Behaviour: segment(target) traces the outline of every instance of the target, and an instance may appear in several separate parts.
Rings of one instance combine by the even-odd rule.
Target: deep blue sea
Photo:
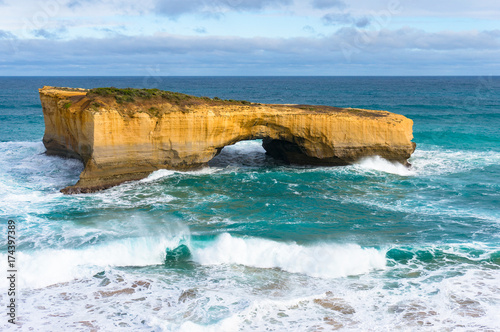
[[[22,331],[451,331],[500,331],[500,77],[23,77],[16,78],[0,77],[0,266],[7,271],[7,219],[17,223],[18,321]],[[98,193],[66,196],[58,190],[76,182],[83,167],[79,161],[46,156],[42,140],[45,125],[37,89],[44,85],[87,88],[107,86],[162,89],[196,95],[267,103],[316,104],[386,110],[404,115],[414,120],[414,141],[418,144],[409,169],[374,156],[347,167],[301,167],[284,165],[266,156],[260,141],[244,141],[227,147],[205,168],[191,172],[158,171],[141,181],[124,184]],[[0,306],[7,306],[7,279],[1,277]],[[6,313],[0,313],[0,329],[9,328]]]

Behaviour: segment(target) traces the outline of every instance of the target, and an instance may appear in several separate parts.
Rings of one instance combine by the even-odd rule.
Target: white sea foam
[[[21,201],[30,195],[38,195],[45,196],[48,191],[52,193],[57,193],[59,189],[76,181],[83,167],[81,161],[45,155],[45,148],[41,142],[6,142],[0,144],[0,153],[2,157],[0,160],[0,186],[3,189],[0,194],[11,195],[10,199],[14,201]],[[39,192],[46,191],[43,195]]]
[[[404,176],[408,176],[415,175],[415,171],[397,162],[392,162],[382,158],[379,156],[372,156],[374,157],[369,157],[361,159],[356,165],[364,169],[372,170]]]
[[[417,192],[411,192],[401,199],[395,200],[383,194],[372,193],[368,196],[359,195],[355,196],[349,195],[326,197],[337,201],[348,203],[355,203],[367,206],[379,208],[384,210],[395,211],[419,215],[438,216],[455,217],[460,219],[465,217],[491,221],[498,223],[500,220],[500,215],[498,210],[492,209],[471,208],[470,206],[459,206],[452,204],[450,197],[444,196],[432,199],[426,199],[423,205],[424,200],[418,197],[425,197],[430,190],[435,190],[435,187],[426,183],[427,189],[420,194]]]
[[[190,244],[190,235],[187,227],[180,224],[174,224],[162,230],[156,227],[156,231],[150,231],[150,235],[144,236],[129,237],[112,240],[103,244],[89,245],[76,249],[42,249],[35,251],[28,251],[18,250],[17,257],[19,276],[19,283],[20,287],[37,288],[47,286],[76,279],[87,278],[98,272],[111,267],[124,266],[144,266],[155,265],[164,263],[167,248],[176,248],[180,243]],[[0,254],[1,264],[7,262],[6,254]],[[1,285],[6,282],[2,278]],[[141,228],[136,223],[135,228]]]
[[[389,278],[374,278],[369,274],[365,274],[355,279],[345,278],[337,279],[309,280],[306,293],[316,295],[302,296],[298,294],[290,294],[268,298],[257,295],[249,306],[225,319],[209,326],[186,322],[181,326],[181,330],[206,331],[229,331],[233,329],[264,330],[276,330],[303,331],[314,325],[319,329],[344,328],[355,330],[383,331],[388,330],[431,330],[484,331],[497,330],[500,326],[498,315],[500,288],[497,283],[500,274],[498,270],[470,268],[469,264],[445,264],[439,269],[428,269],[426,262],[413,260],[408,263],[386,268],[389,272]],[[460,253],[464,249],[480,249],[486,252],[481,255],[484,260],[498,249],[485,247],[479,243],[465,246],[461,244],[415,248],[411,251],[423,250],[427,251],[442,250],[470,259],[470,254]],[[302,287],[299,282],[294,287]]]
[[[20,287],[37,288],[90,276],[111,266],[145,266],[163,263],[165,255],[165,249],[169,244],[168,239],[151,237],[149,238],[142,238],[117,240],[107,244],[83,249],[61,249],[55,250],[51,249],[28,253],[18,252],[19,275],[20,279],[19,283]],[[6,256],[1,258],[6,261]]]
[[[147,177],[139,181],[141,182],[153,182],[161,179],[170,177],[174,175],[208,175],[216,173],[220,170],[216,168],[205,167],[197,170],[187,171],[178,171],[168,170],[164,169],[156,171],[152,173]]]
[[[434,176],[443,174],[456,173],[484,168],[490,165],[496,165],[500,163],[500,153],[493,151],[482,152],[472,151],[468,151],[444,150],[437,147],[426,146],[417,149],[409,160],[413,167],[409,168],[399,163],[386,160],[378,156],[363,158],[354,166],[366,170],[371,170],[404,176]]]
[[[195,170],[178,172],[180,174],[193,175],[197,176],[201,175],[208,175],[212,174],[217,173],[221,170],[220,169],[215,167],[206,167],[199,169]]]
[[[494,280],[500,276],[497,270],[487,274],[476,271],[467,271],[464,275],[448,278],[441,281],[426,283],[419,279],[400,280],[392,285],[364,279],[333,284],[324,284],[325,293],[307,297],[276,298],[272,299],[259,298],[254,300],[249,307],[213,325],[204,325],[187,322],[181,325],[180,331],[228,331],[241,329],[248,330],[275,330],[298,331],[310,330],[312,326],[319,330],[392,331],[450,330],[459,331],[496,331],[500,326],[498,319],[498,301],[493,299],[498,297],[500,291]]]
[[[492,165],[498,165],[500,162],[500,153],[493,151],[483,151],[485,152],[462,150],[447,150],[432,146],[424,146],[416,149],[410,160],[413,166],[414,171],[420,176],[434,176],[444,174],[464,172],[474,169],[480,169]]]
[[[53,199],[62,195],[58,190],[75,181],[82,167],[80,161],[47,156],[42,153],[46,150],[41,142],[1,142],[0,147],[0,183],[0,201],[2,201],[0,212],[10,217],[35,213],[43,213],[51,208],[46,203]]]
[[[160,179],[171,176],[171,175],[175,174],[175,171],[163,169],[154,172],[147,177],[139,181],[142,182],[152,182],[157,180]]]
[[[257,270],[231,264],[206,265],[201,274],[182,270],[157,268],[156,272],[141,270],[114,269],[109,265],[102,277],[73,281],[22,293],[23,327],[35,329],[42,324],[52,330],[63,330],[75,325],[83,331],[89,324],[103,330],[121,329],[127,331],[205,331],[272,330],[302,331],[310,329],[337,329],[379,331],[392,330],[428,330],[487,331],[499,329],[498,304],[500,271],[473,269],[467,263],[459,265],[453,264],[437,269],[428,269],[425,262],[416,260],[412,263],[386,267],[384,274],[362,274],[355,278],[315,278],[302,274],[290,275],[276,269]],[[217,241],[206,243],[207,248],[217,247]],[[460,251],[462,244],[446,246]],[[83,259],[71,254],[62,262],[72,259]],[[127,253],[130,249],[125,249],[124,261],[131,259]],[[112,254],[119,248],[118,242],[113,242],[116,247]],[[279,248],[281,243],[269,241]],[[168,247],[177,245],[174,240]],[[253,239],[262,244],[263,239]],[[301,264],[299,255],[296,264]],[[199,251],[194,244],[192,250]],[[101,267],[94,272],[104,271]],[[125,263],[116,259],[115,263]],[[250,249],[256,248],[247,243]],[[48,264],[47,269],[55,267]],[[479,243],[478,248],[485,248]]]
[[[352,244],[339,245],[335,244],[320,244],[309,246],[300,245],[293,243],[284,243],[258,238],[244,238],[234,237],[227,233],[222,233],[214,243],[204,248],[193,248],[193,260],[204,265],[231,264],[238,264],[261,268],[280,268],[291,273],[301,273],[317,277],[339,277],[362,274],[377,269],[383,269],[386,263],[385,252],[370,248],[362,248],[358,245]]]
[[[227,233],[220,235],[215,241],[201,245],[192,245],[187,231],[181,231],[176,236],[163,235],[139,237],[131,237],[113,240],[104,244],[89,245],[78,249],[43,249],[29,252],[19,251],[18,256],[20,275],[20,285],[24,287],[36,288],[90,276],[106,268],[120,266],[146,266],[164,263],[166,249],[174,249],[182,243],[188,245],[192,253],[194,261],[203,265],[236,264],[261,268],[279,268],[289,272],[327,278],[364,274],[376,269],[384,269],[386,260],[384,252],[371,248],[365,248],[352,244],[343,245],[329,244],[320,244],[309,246],[304,246],[293,243],[284,243],[258,238],[242,238],[234,237]],[[8,261],[2,253],[2,262]]]

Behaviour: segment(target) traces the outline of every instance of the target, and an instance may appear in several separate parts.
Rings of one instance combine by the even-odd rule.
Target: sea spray
[[[382,158],[378,156],[371,157],[367,157],[360,160],[357,164],[364,169],[372,170],[394,174],[398,175],[405,176],[415,175],[415,172],[410,168],[397,162],[392,162]]]
[[[181,223],[174,221],[163,224],[151,217],[141,213],[134,213],[129,226],[122,226],[121,235],[115,235],[114,239],[99,244],[86,243],[75,249],[71,248],[28,250],[19,253],[19,263],[21,272],[19,283],[21,287],[38,288],[69,281],[87,278],[99,272],[112,267],[139,266],[145,266],[163,264],[166,258],[167,250],[177,248],[180,244],[190,245],[190,234],[188,228]],[[138,217],[142,215],[142,222]]]
[[[306,246],[293,243],[284,243],[258,238],[242,238],[232,236],[226,232],[217,237],[215,241],[204,248],[194,249],[192,253],[194,261],[204,265],[231,264],[239,264],[247,266],[262,268],[280,268],[291,273],[301,273],[312,276],[328,278],[364,274],[376,269],[385,269],[385,252],[370,248],[363,248],[355,244],[329,244],[325,243]]]

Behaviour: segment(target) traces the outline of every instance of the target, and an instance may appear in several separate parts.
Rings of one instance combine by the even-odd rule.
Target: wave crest
[[[318,244],[310,246],[306,246],[293,243],[284,243],[258,238],[244,238],[234,237],[227,233],[223,233],[210,245],[204,248],[194,249],[192,253],[194,262],[205,265],[230,264],[238,264],[261,268],[278,268],[293,273],[301,273],[316,277],[328,278],[364,274],[376,269],[384,269],[386,264],[385,253],[373,248],[363,248],[355,244]]]

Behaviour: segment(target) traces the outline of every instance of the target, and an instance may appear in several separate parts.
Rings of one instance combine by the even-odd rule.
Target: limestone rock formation
[[[153,89],[148,90],[101,88],[91,90],[53,87],[45,86],[40,91],[46,129],[43,140],[48,154],[81,159],[85,167],[78,182],[73,186],[62,189],[63,193],[80,193],[98,191],[127,181],[140,179],[159,169],[187,170],[205,165],[226,146],[242,140],[263,139],[263,146],[271,156],[296,164],[329,165],[347,165],[363,157],[377,155],[389,160],[405,164],[416,147],[412,141],[412,120],[389,112],[324,106],[263,104],[198,97]]]

